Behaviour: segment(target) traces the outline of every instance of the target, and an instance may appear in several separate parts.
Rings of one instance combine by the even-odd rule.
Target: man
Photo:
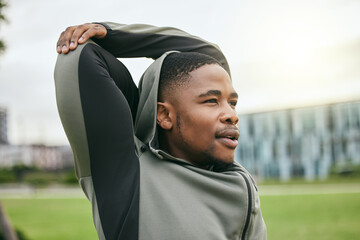
[[[92,204],[94,222],[100,239],[139,239],[146,240],[207,239],[266,239],[266,229],[261,214],[257,189],[249,173],[233,160],[239,134],[237,127],[238,119],[235,109],[238,96],[232,86],[229,68],[225,58],[218,47],[201,39],[174,28],[162,28],[146,25],[126,25],[111,23],[100,23],[70,27],[62,33],[57,44],[58,58],[55,70],[56,93],[59,113],[74,154],[77,177],[86,195]],[[148,57],[156,59],[144,73],[137,89],[126,67],[116,57]]]

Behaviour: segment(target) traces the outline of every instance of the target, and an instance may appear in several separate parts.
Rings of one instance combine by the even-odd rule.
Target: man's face
[[[187,87],[180,88],[175,96],[176,100],[174,104],[175,114],[171,140],[172,142],[171,154],[178,157],[188,160],[198,166],[202,167],[219,162],[229,164],[233,162],[235,149],[238,143],[239,132],[237,127],[238,119],[235,109],[238,97],[233,87],[228,73],[220,66],[214,64],[210,65],[205,65],[190,73],[191,78]]]

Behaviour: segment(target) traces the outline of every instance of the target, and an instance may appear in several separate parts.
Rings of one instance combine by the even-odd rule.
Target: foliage
[[[28,172],[24,178],[24,182],[25,182],[34,186],[37,187],[49,185],[51,183],[53,183],[60,182],[59,178],[59,174],[55,174],[50,172],[40,171],[31,171],[33,172]]]
[[[17,182],[22,182],[24,177],[25,173],[31,170],[33,170],[34,169],[30,167],[23,164],[17,164],[12,167],[12,171],[14,172],[16,179]]]
[[[69,170],[48,171],[40,170],[36,170],[28,172],[24,178],[24,182],[36,186],[44,186],[55,183],[58,184],[78,184],[78,182],[75,176],[74,171],[75,170]]]
[[[77,178],[76,177],[75,172],[72,170],[70,171],[66,173],[65,172],[63,183],[70,184],[77,184],[79,183]]]
[[[8,183],[15,182],[15,176],[14,172],[10,169],[7,169],[3,168],[1,169],[0,170],[0,183]]]
[[[282,181],[278,179],[267,179],[262,181],[258,181],[258,185],[299,185],[326,184],[347,183],[359,183],[360,181],[360,175],[347,175],[347,176],[336,174],[330,174],[328,178],[324,179],[321,179],[307,180],[303,178],[294,178],[287,181]]]
[[[8,5],[2,0],[0,0],[0,23],[6,20],[5,15],[3,13],[3,9]],[[0,54],[3,53],[6,47],[4,41],[3,42],[0,38]]]
[[[341,183],[356,183],[360,182],[360,164],[347,163],[342,165],[334,166],[331,168],[328,177],[325,179],[318,179],[308,180],[303,177],[295,177],[290,179],[286,181],[283,181],[277,178],[270,178],[263,180],[257,181],[259,185],[283,185],[306,184],[318,184]]]
[[[15,165],[11,168],[0,168],[0,183],[8,183],[19,182],[23,182],[25,174],[31,171],[34,171],[35,169],[36,168],[25,166],[27,165],[20,164],[19,165]]]
[[[78,184],[78,181],[75,175],[74,169],[69,169],[55,170],[49,171],[33,168],[35,167],[30,167],[23,165],[16,165],[11,168],[0,168],[0,183],[25,183],[36,186],[44,186],[55,183],[58,184]]]
[[[347,163],[342,165],[338,165],[331,168],[330,172],[330,176],[341,177],[360,177],[360,164],[353,164],[348,161],[347,162]]]

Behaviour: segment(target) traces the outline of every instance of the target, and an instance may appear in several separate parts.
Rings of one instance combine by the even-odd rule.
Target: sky
[[[229,0],[212,2],[203,0],[184,0],[175,2],[162,0],[140,0],[136,1],[124,0],[77,0],[50,1],[46,0],[8,0],[8,6],[4,11],[9,23],[0,25],[0,38],[4,40],[7,46],[6,52],[0,56],[0,105],[8,110],[8,121],[9,139],[12,144],[35,144],[62,145],[68,143],[60,122],[56,106],[53,72],[57,56],[55,48],[58,36],[68,26],[89,22],[109,21],[128,24],[135,23],[143,23],[159,26],[173,26],[218,44],[227,58],[231,69],[234,86],[239,95],[237,110],[240,114],[254,112],[355,100],[360,99],[360,1],[355,0]],[[148,59],[124,59],[125,63],[136,80],[140,78],[141,74],[152,61]]]

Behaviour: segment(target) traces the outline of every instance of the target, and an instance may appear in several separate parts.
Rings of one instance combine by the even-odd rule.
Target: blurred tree
[[[7,4],[3,2],[5,1],[4,0],[0,0],[0,24],[6,20],[5,15],[4,16],[3,12],[4,6],[5,8]],[[5,48],[5,44],[1,38],[0,41],[0,54],[2,54],[4,52]]]
[[[34,169],[23,164],[17,164],[13,166],[12,169],[15,175],[17,183],[18,182],[22,182],[24,178],[24,176],[28,171]]]
[[[0,231],[1,235],[0,237],[3,237],[4,239],[13,240],[17,240],[19,239],[16,233],[12,227],[9,220],[2,207],[1,202],[0,203]],[[3,10],[6,5],[3,0],[0,0],[0,24],[4,21],[6,20],[4,13],[3,15]],[[5,46],[4,42],[0,39],[0,54],[4,52],[5,48]]]

